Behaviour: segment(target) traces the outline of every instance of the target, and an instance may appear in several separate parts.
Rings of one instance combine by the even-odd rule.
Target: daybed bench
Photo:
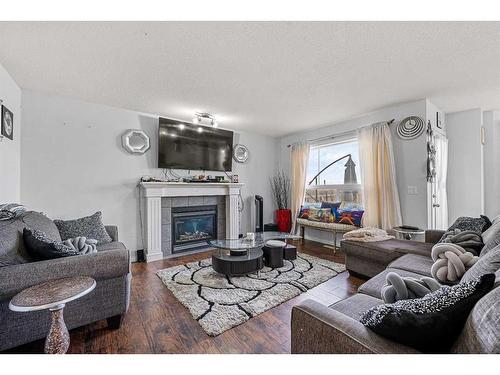
[[[305,232],[306,227],[329,232],[333,234],[334,244],[334,254],[337,250],[337,233],[343,234],[359,228],[355,226],[351,225],[336,223],[331,223],[319,222],[305,219],[301,218],[297,218],[297,224],[300,229],[300,235],[303,241],[304,240]]]

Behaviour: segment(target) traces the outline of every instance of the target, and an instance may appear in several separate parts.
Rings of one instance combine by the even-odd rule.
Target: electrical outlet
[[[418,186],[408,186],[408,195],[416,195],[418,194],[417,187]]]

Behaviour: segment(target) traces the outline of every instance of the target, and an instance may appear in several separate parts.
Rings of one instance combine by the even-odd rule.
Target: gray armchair
[[[105,227],[114,242],[98,246],[98,253],[11,265],[0,267],[0,351],[43,338],[47,335],[50,324],[50,313],[46,311],[25,313],[11,312],[8,307],[10,299],[16,294],[26,288],[49,280],[73,276],[91,276],[98,283],[93,291],[80,299],[68,303],[63,314],[68,328],[71,329],[104,319],[108,320],[108,327],[114,329],[119,328],[123,315],[127,311],[129,303],[131,274],[129,252],[122,243],[118,241],[118,230],[114,225]],[[30,212],[22,219],[0,222],[0,257],[9,259],[27,259],[22,239],[22,230],[26,226],[42,230],[47,233],[57,229],[51,220],[40,213]]]

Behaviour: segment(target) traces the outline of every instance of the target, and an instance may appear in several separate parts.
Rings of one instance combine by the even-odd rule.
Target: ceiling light
[[[218,123],[214,116],[208,113],[204,112],[196,112],[193,117],[193,121],[191,121],[195,124],[201,124],[204,119],[206,124],[209,120],[209,122],[212,127],[216,128],[218,127]]]

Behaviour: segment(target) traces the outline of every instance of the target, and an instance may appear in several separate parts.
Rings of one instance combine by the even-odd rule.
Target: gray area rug
[[[226,277],[215,272],[211,266],[211,259],[207,259],[161,270],[156,273],[166,286],[183,305],[187,307],[192,315],[199,323],[209,336],[216,336],[229,329],[243,323],[253,317],[272,308],[345,271],[344,265],[305,254],[299,253],[297,259],[292,261],[285,261],[283,267],[274,269],[265,267],[261,270],[260,275],[254,274],[237,277]]]

